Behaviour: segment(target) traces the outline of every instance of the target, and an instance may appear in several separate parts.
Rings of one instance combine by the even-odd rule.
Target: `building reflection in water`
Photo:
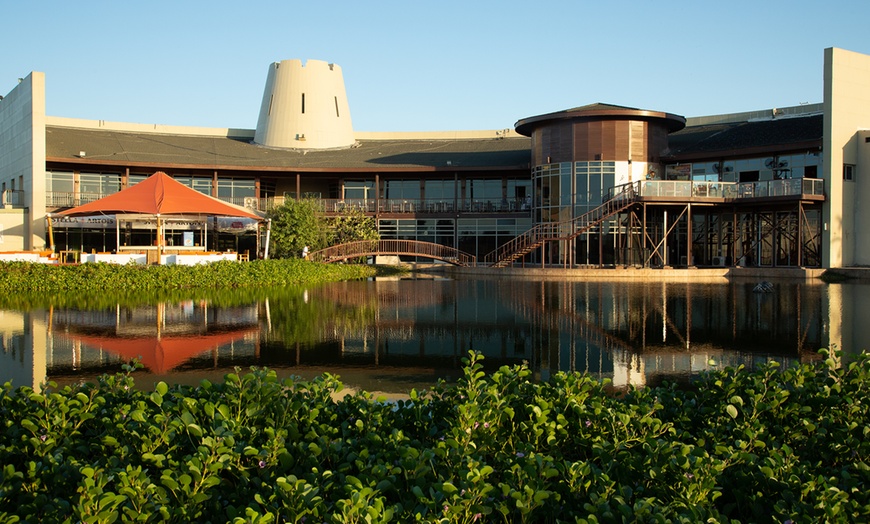
[[[665,379],[684,379],[702,370],[741,365],[751,369],[772,359],[785,365],[816,359],[818,348],[831,345],[859,351],[870,336],[870,327],[853,320],[870,299],[861,284],[827,284],[786,281],[776,282],[775,293],[753,293],[754,281],[713,284],[475,280],[422,280],[400,279],[341,283],[309,289],[273,291],[239,306],[225,307],[198,301],[96,310],[58,308],[0,311],[0,380],[20,385],[38,385],[47,377],[60,383],[92,380],[101,373],[117,373],[130,358],[140,356],[150,379],[196,383],[203,378],[218,379],[236,367],[266,366],[287,374],[315,375],[325,371],[337,374],[351,387],[396,393],[431,386],[439,378],[456,379],[469,349],[484,353],[486,368],[527,362],[542,381],[557,371],[578,371],[613,380],[615,386],[656,384]]]

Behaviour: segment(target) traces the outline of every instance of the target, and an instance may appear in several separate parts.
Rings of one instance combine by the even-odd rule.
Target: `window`
[[[500,200],[502,197],[502,179],[470,179],[466,181],[465,192],[466,199],[489,200]]]
[[[595,206],[601,204],[604,200],[604,196],[608,194],[610,188],[615,185],[615,162],[608,161],[606,162],[575,162],[576,183],[575,190],[575,204],[581,206]]]
[[[453,200],[455,197],[455,181],[451,179],[445,179],[441,180],[433,179],[424,180],[425,194],[426,200]]]
[[[305,95],[303,92],[301,95],[301,113],[304,114],[305,112]]]
[[[420,180],[385,180],[383,183],[383,189],[382,198],[389,199],[420,199]]]
[[[855,165],[849,164],[843,164],[843,174],[844,180],[854,181],[855,173]]]
[[[57,192],[74,193],[74,176],[72,172],[63,172],[51,171],[46,173],[46,190],[50,192]]]
[[[256,192],[255,181],[252,179],[226,178],[218,178],[218,198],[238,200],[247,197],[256,197]],[[204,193],[206,189],[205,182],[208,181],[208,189],[210,190],[212,180],[194,177],[192,188]],[[201,187],[198,183],[202,183]]]
[[[189,175],[174,175],[173,178],[177,181],[201,193],[212,196],[212,177],[200,177]],[[226,196],[233,196],[231,193]],[[244,195],[248,197],[253,195]],[[252,180],[250,184],[254,184]]]
[[[81,173],[79,176],[80,185],[79,189],[81,194],[86,194],[92,197],[99,198],[99,197],[116,193],[121,190],[121,175],[112,173]]]
[[[350,199],[366,199],[374,196],[374,181],[348,180],[344,181],[344,193],[343,198]]]

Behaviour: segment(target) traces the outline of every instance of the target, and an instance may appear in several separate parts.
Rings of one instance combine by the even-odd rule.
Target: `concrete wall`
[[[25,243],[26,229],[25,224],[29,219],[27,210],[21,209],[0,209],[0,252],[11,251],[19,251],[26,250]]]
[[[34,72],[21,80],[13,90],[0,101],[0,183],[5,183],[7,189],[24,190],[24,203],[30,212],[22,217],[28,217],[28,222],[24,225],[24,249],[41,249],[46,245],[45,209],[45,77],[43,73]]]
[[[254,142],[271,147],[305,149],[328,149],[350,147],[355,142],[349,108],[341,68],[323,61],[309,60],[303,65],[300,60],[287,60],[270,64],[258,121]]]
[[[117,122],[102,120],[93,120],[51,116],[46,116],[46,124],[51,126],[114,131],[179,135],[188,136],[206,136],[254,139],[254,130],[234,128],[215,128],[192,126],[179,126],[160,124],[152,124]]]
[[[870,226],[863,211],[861,197],[868,191],[865,187],[870,181],[870,165],[858,165],[859,155],[859,130],[870,129],[870,56],[835,48],[829,48],[824,50],[824,107],[825,115],[823,147],[823,171],[828,199],[823,214],[824,227],[823,256],[822,264],[826,267],[839,267],[870,264],[870,252],[866,246],[870,239]],[[843,164],[857,165],[857,171],[854,181],[843,181]]]

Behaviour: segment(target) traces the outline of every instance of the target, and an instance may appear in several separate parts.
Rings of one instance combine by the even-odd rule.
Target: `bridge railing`
[[[476,262],[476,257],[452,247],[434,243],[421,241],[397,239],[382,239],[357,241],[328,247],[308,254],[310,260],[321,262],[332,262],[368,256],[385,255],[397,255],[416,256],[441,260],[455,265],[466,266],[474,266]]]

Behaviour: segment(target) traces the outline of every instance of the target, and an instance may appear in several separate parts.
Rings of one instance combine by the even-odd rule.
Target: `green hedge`
[[[98,384],[35,392],[6,386],[0,395],[0,522],[73,522],[390,522],[861,522],[870,514],[870,415],[870,358],[865,353],[843,368],[823,350],[823,362],[782,370],[772,364],[757,372],[732,369],[705,375],[692,387],[667,386],[633,390],[618,398],[608,393],[608,386],[582,374],[559,373],[546,383],[534,382],[527,367],[503,367],[489,375],[481,371],[480,357],[472,354],[457,385],[440,385],[393,405],[362,394],[335,399],[341,383],[329,374],[310,382],[280,380],[269,369],[226,375],[224,383],[203,383],[197,387],[157,383],[152,392],[135,388],[129,373],[103,377]]]
[[[90,263],[78,265],[54,265],[19,262],[0,262],[0,292],[11,293],[26,291],[45,293],[80,293],[112,291],[136,292],[162,290],[253,287],[268,287],[319,283],[363,278],[374,276],[378,270],[375,266],[343,264],[323,264],[294,259],[280,259],[243,262],[224,261],[192,266],[176,265],[124,265],[101,263]]]

